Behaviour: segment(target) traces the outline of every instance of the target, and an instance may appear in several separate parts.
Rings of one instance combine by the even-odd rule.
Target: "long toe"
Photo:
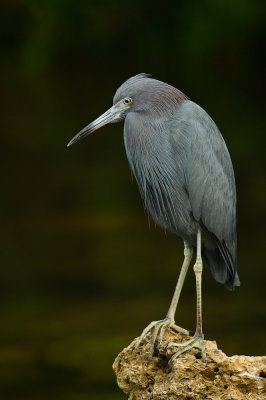
[[[154,321],[149,324],[142,332],[140,336],[138,338],[133,348],[133,350],[137,349],[143,341],[146,336],[151,333],[151,330],[157,326],[155,325],[157,325],[164,321],[165,320],[162,320],[158,321]]]
[[[176,325],[175,326],[175,322],[168,318],[164,318],[166,319],[151,322],[143,331],[139,338],[137,340],[133,348],[133,350],[137,349],[144,340],[148,335],[151,335],[150,343],[149,347],[148,356],[147,362],[149,362],[151,359],[154,353],[155,346],[157,341],[159,347],[163,339],[165,332],[167,328],[173,328],[173,331],[188,335],[189,333],[190,332]]]
[[[166,345],[166,348],[173,347],[178,347],[178,351],[177,352],[173,354],[169,361],[169,364],[173,364],[173,361],[183,353],[193,348],[196,348],[200,350],[202,354],[204,362],[207,366],[207,360],[205,348],[204,343],[204,338],[201,336],[194,336],[193,338],[185,342],[181,343],[179,343],[171,342]]]
[[[172,330],[175,332],[181,333],[187,336],[191,336],[189,335],[193,333],[192,331],[189,331],[179,326],[174,323],[169,326],[171,329]]]

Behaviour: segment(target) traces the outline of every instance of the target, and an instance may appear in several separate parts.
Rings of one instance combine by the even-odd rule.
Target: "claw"
[[[146,361],[145,365],[148,366],[149,365],[152,358],[152,356],[153,355],[149,354]]]
[[[166,352],[169,346],[170,344],[171,346],[171,342],[167,342],[165,346],[163,348],[164,352]]]

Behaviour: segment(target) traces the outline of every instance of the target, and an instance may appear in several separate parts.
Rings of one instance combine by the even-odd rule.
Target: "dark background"
[[[71,148],[66,147],[67,142],[83,127],[111,106],[115,90],[128,77],[141,72],[146,72],[177,87],[208,111],[224,135],[234,164],[238,195],[238,262],[241,287],[232,292],[215,282],[208,271],[204,269],[203,288],[204,331],[207,339],[217,340],[219,346],[228,354],[261,355],[265,349],[265,216],[265,48],[265,2],[253,0],[146,2],[49,0],[31,1],[5,1],[1,2],[1,143],[1,268],[0,391],[1,399],[53,400],[116,399],[125,398],[116,386],[111,364],[118,352],[137,336],[150,321],[163,318],[168,308],[183,256],[183,246],[180,240],[150,223],[144,212],[136,184],[132,180],[123,145],[122,125],[110,125]],[[191,267],[183,290],[176,318],[180,325],[193,330],[195,325],[195,300],[194,275]]]

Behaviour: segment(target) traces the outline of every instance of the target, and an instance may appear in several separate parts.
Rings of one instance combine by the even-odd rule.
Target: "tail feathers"
[[[217,247],[213,250],[209,250],[205,248],[202,249],[202,255],[203,261],[210,269],[213,276],[215,280],[225,285],[229,290],[233,290],[235,286],[239,286],[240,284],[239,278],[236,269],[236,264],[231,255],[224,242],[218,242]]]

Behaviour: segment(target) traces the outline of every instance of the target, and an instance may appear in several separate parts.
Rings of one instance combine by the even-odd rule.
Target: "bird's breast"
[[[189,214],[187,196],[182,183],[183,171],[178,171],[171,146],[171,142],[165,134],[158,129],[157,132],[151,125],[150,129],[143,123],[139,120],[133,121],[126,121],[124,131],[124,139],[126,151],[130,166],[138,184],[139,190],[144,203],[144,206],[158,224],[180,236],[180,230],[188,222]]]

